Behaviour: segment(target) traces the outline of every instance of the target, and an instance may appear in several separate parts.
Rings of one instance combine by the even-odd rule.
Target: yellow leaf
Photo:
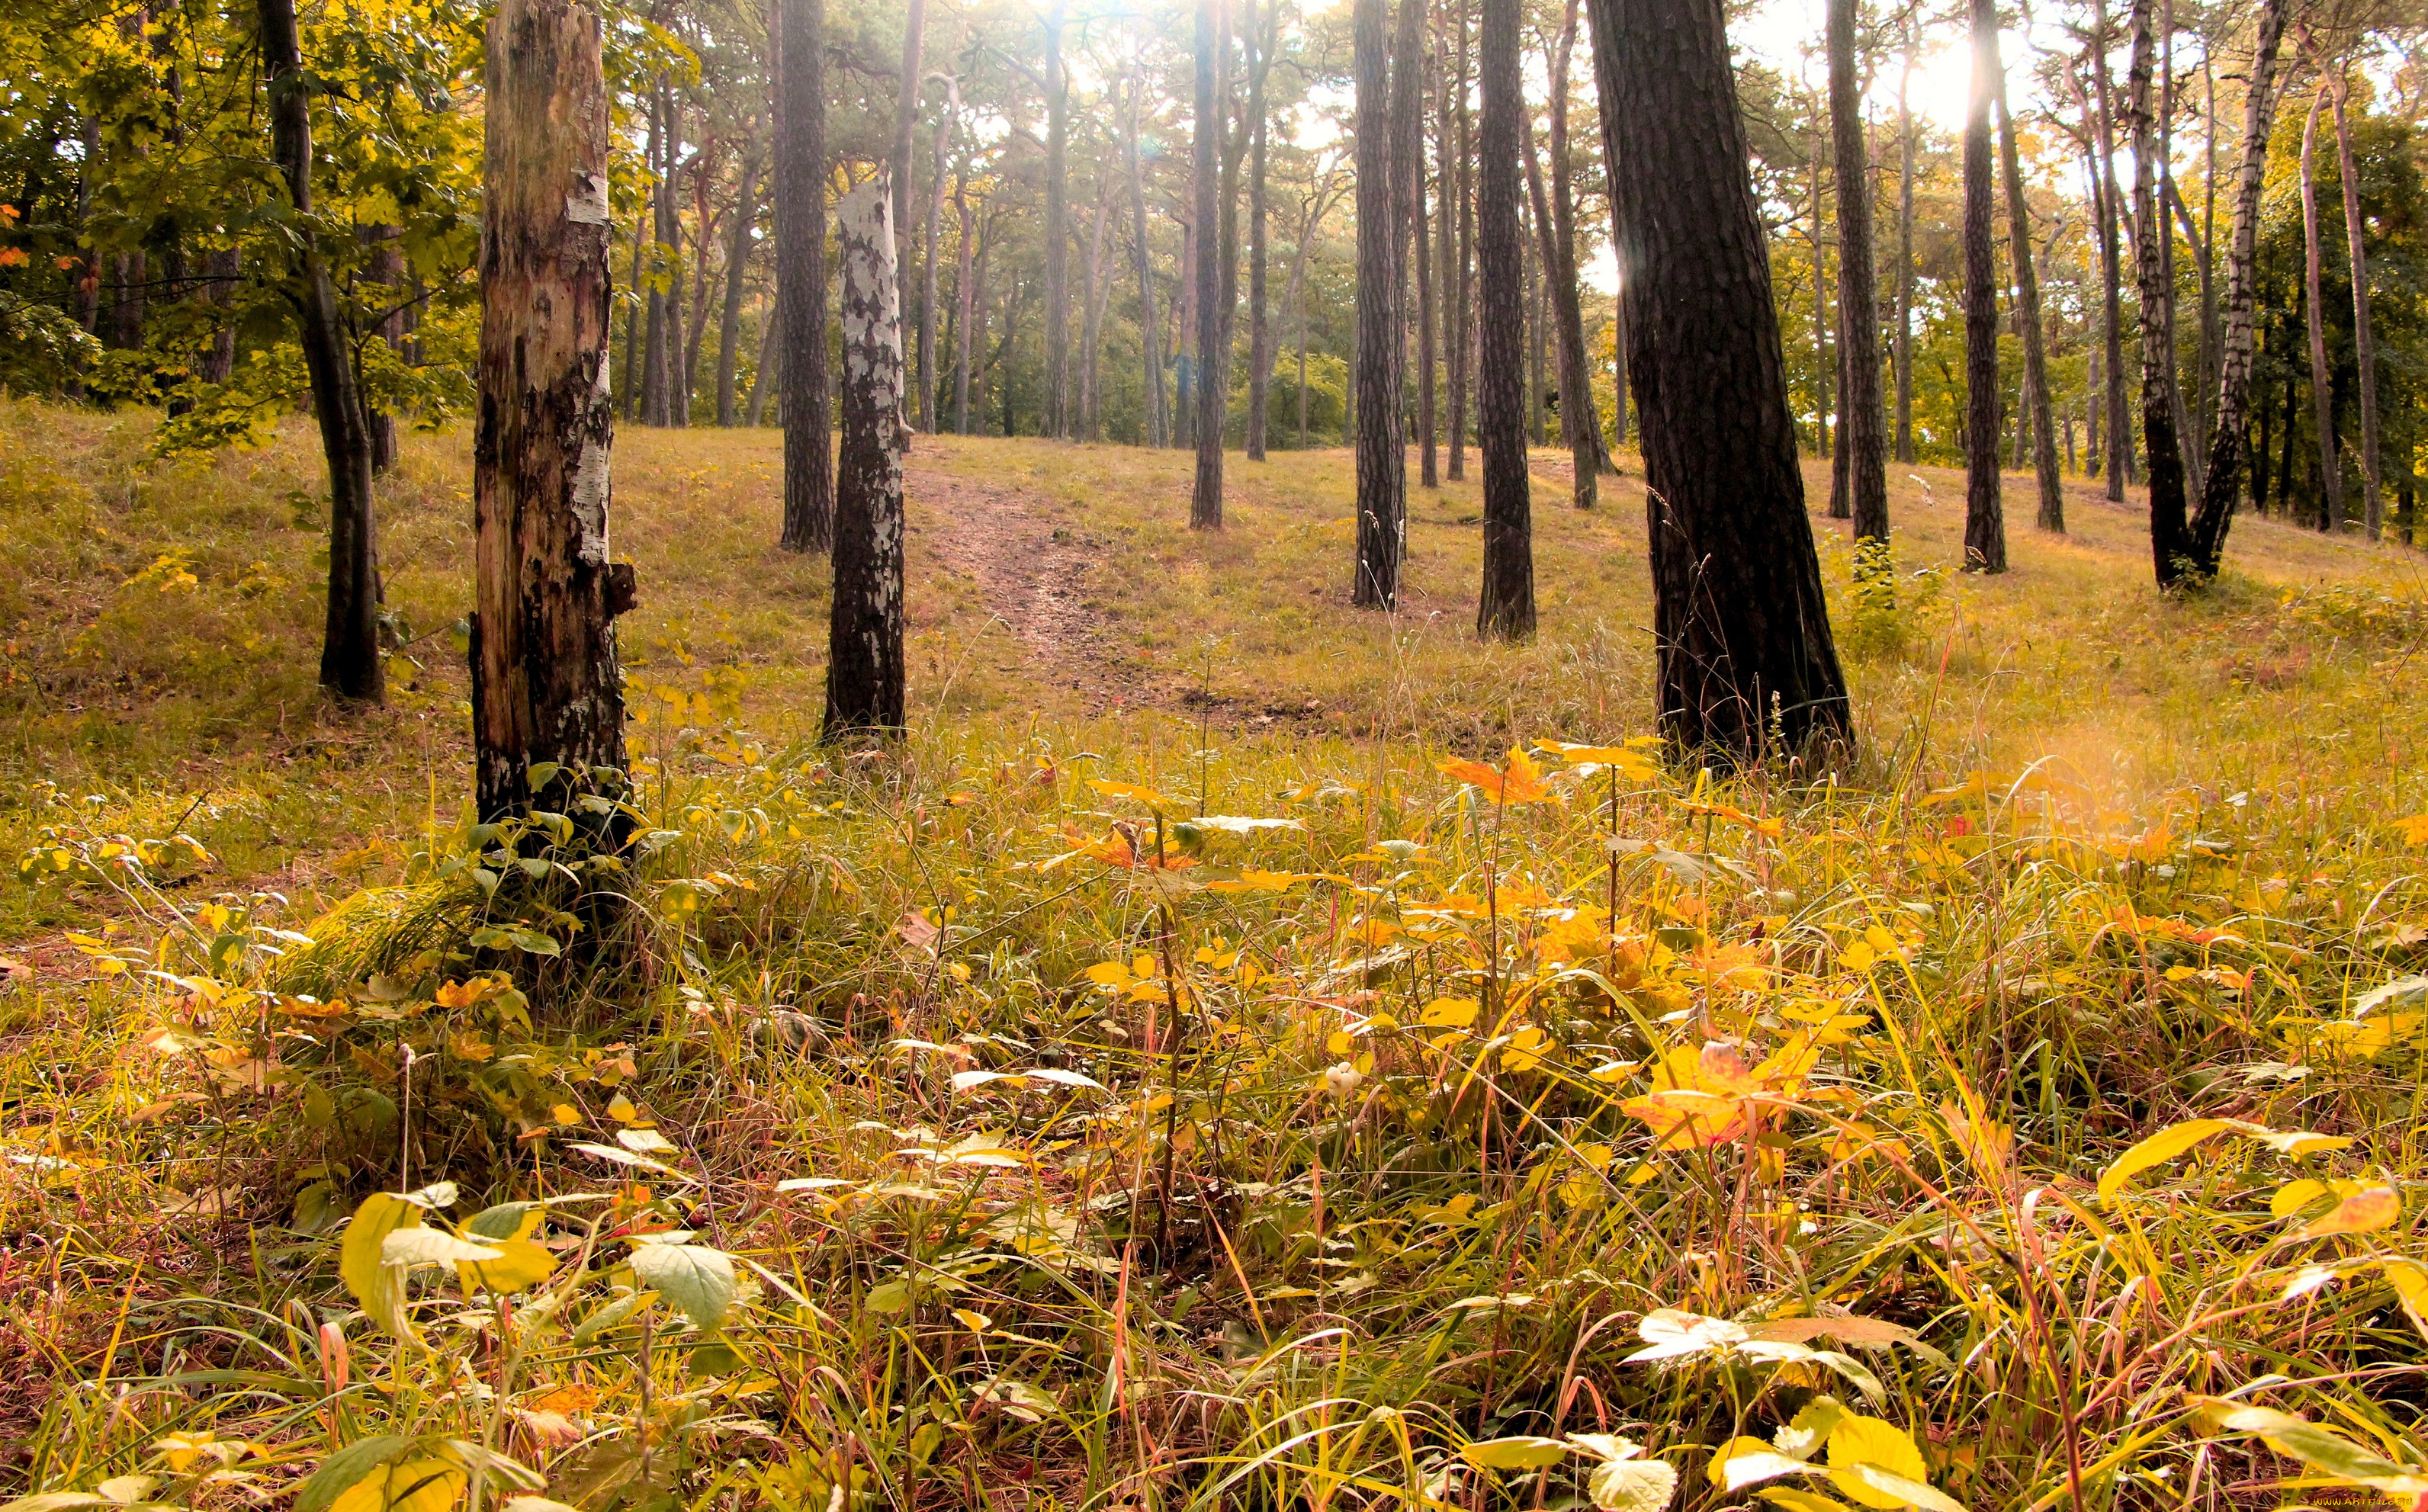
[[[1878,956],[1873,946],[1866,941],[1858,940],[1849,944],[1841,953],[1840,963],[1843,968],[1851,972],[1865,972],[1876,962]]]
[[[2382,1262],[2383,1273],[2395,1290],[2406,1315],[2422,1336],[2428,1336],[2428,1271],[2416,1262],[2405,1258],[2390,1258]]]
[[[330,1512],[450,1512],[465,1491],[468,1476],[461,1467],[439,1459],[426,1458],[380,1465],[362,1480],[339,1493],[330,1504]]]
[[[1420,1013],[1419,1022],[1421,1027],[1434,1027],[1466,1028],[1475,1022],[1480,1011],[1478,1000],[1466,998],[1439,997],[1427,1004]]]
[[[1729,1487],[1728,1466],[1730,1460],[1755,1455],[1768,1455],[1774,1453],[1770,1444],[1761,1438],[1739,1435],[1711,1457],[1706,1470],[1707,1478],[1713,1486],[1725,1488],[1734,1488]]]
[[[1100,779],[1090,779],[1089,785],[1099,793],[1110,797],[1126,798],[1140,802],[1154,808],[1168,807],[1167,800],[1154,789],[1140,785]]]
[[[2291,1217],[2300,1210],[2328,1193],[2329,1189],[2324,1182],[2312,1178],[2302,1178],[2285,1184],[2271,1197],[2270,1208],[2272,1215],[2280,1218]]]
[[[1872,1465],[1910,1481],[1925,1482],[1928,1471],[1918,1448],[1905,1431],[1894,1423],[1878,1418],[1851,1414],[1843,1418],[1829,1437],[1827,1453],[1832,1481],[1843,1494],[1864,1506],[1886,1509],[1911,1504],[1903,1498],[1883,1490],[1852,1472],[1852,1466]]]
[[[1127,986],[1132,978],[1126,964],[1120,961],[1107,961],[1091,966],[1083,974],[1088,980],[1100,986],[1117,990]]]
[[[368,1317],[392,1336],[403,1340],[416,1337],[404,1314],[404,1267],[386,1265],[382,1253],[389,1233],[421,1226],[423,1210],[418,1205],[393,1194],[384,1192],[372,1194],[358,1207],[349,1224],[340,1247],[340,1276]]]
[[[2238,1121],[2217,1118],[2196,1119],[2173,1126],[2136,1143],[2108,1168],[2098,1182],[2098,1193],[2103,1200],[2112,1200],[2139,1173],[2173,1159],[2217,1134],[2238,1128]]]
[[[2362,1190],[2343,1198],[2336,1207],[2301,1229],[2296,1237],[2305,1240],[2341,1234],[2370,1233],[2390,1226],[2402,1213],[2401,1195],[2392,1187],[2377,1186]]]
[[[2417,814],[2394,821],[2403,832],[2404,844],[2409,846],[2417,847],[2428,844],[2428,814]]]
[[[636,1108],[624,1094],[617,1093],[611,1101],[607,1109],[609,1116],[620,1123],[632,1123],[638,1115]]]

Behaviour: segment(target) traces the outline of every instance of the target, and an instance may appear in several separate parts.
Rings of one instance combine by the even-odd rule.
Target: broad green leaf
[[[1588,1479],[1587,1489],[1595,1506],[1606,1512],[1663,1512],[1674,1496],[1679,1477],[1674,1467],[1660,1459],[1632,1458],[1606,1462],[1595,1468]]]
[[[730,1258],[719,1250],[698,1244],[644,1244],[632,1251],[630,1261],[635,1275],[665,1296],[701,1330],[714,1328],[720,1323],[736,1293],[736,1277]]]
[[[2102,1200],[2113,1199],[2141,1172],[2174,1159],[2211,1137],[2236,1128],[2239,1121],[2218,1118],[2204,1118],[2174,1125],[2136,1143],[2108,1167],[2099,1179],[2097,1190]]]
[[[1567,1455],[1569,1448],[1563,1440],[1529,1436],[1517,1436],[1468,1443],[1460,1449],[1461,1457],[1475,1468],[1508,1471],[1540,1469],[1561,1462]]]
[[[2362,1019],[2390,1007],[2413,1007],[2428,1004],[2428,976],[2412,976],[2395,979],[2362,995],[2353,1006],[2352,1018]]]
[[[405,1340],[416,1337],[404,1313],[404,1269],[386,1261],[385,1245],[390,1235],[419,1229],[424,1209],[420,1205],[391,1193],[374,1193],[358,1207],[346,1228],[340,1247],[339,1275],[369,1319],[393,1337]]]
[[[631,1293],[605,1303],[586,1315],[571,1333],[571,1342],[577,1346],[584,1345],[599,1334],[623,1323],[655,1293],[643,1290],[636,1290]]]

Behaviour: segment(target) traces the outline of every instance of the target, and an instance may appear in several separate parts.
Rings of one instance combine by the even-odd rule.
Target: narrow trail
[[[1042,686],[1072,693],[1096,704],[1139,704],[1155,698],[1153,684],[1111,651],[1105,636],[1105,616],[1086,605],[1091,554],[1085,542],[1056,526],[1047,505],[1033,494],[919,465],[916,450],[906,461],[906,489],[934,511],[933,551],[947,570],[976,581],[991,610],[1021,654],[1021,661],[1000,665],[998,670],[1021,672]]]

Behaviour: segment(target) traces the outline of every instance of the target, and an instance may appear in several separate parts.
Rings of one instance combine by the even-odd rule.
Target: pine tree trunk
[[[922,79],[921,74],[926,0],[906,0],[903,56],[898,74],[891,170],[893,228],[895,238],[895,265],[898,281],[910,266],[910,241],[915,222],[910,209],[915,185],[913,158]]]
[[[1531,534],[1530,479],[1524,432],[1522,256],[1518,199],[1524,116],[1519,35],[1521,0],[1481,0],[1478,70],[1483,100],[1477,191],[1480,360],[1478,378],[1479,441],[1483,468],[1484,558],[1477,626],[1482,637],[1515,640],[1532,637],[1536,628]]]
[[[916,369],[918,390],[916,426],[922,433],[935,430],[938,381],[935,369],[936,306],[940,290],[940,241],[949,145],[960,103],[958,75],[945,77],[946,101],[935,123],[930,194],[927,212],[922,266],[922,286],[917,332]]]
[[[694,172],[695,249],[690,313],[681,352],[682,362],[676,396],[674,422],[678,427],[688,427],[694,399],[697,391],[697,368],[706,335],[708,310],[714,288],[707,261],[714,233],[709,196],[715,171],[708,155],[710,144],[705,144]]]
[[[502,0],[489,32],[484,103],[485,173],[481,253],[480,403],[474,458],[476,600],[470,649],[478,814],[488,823],[540,808],[571,815],[613,847],[631,826],[619,810],[593,816],[575,801],[578,795],[622,796],[625,716],[613,620],[634,602],[632,568],[610,558],[609,527],[614,411],[608,367],[613,305],[608,179],[614,153],[599,15],[579,0]]]
[[[828,375],[825,187],[828,173],[823,42],[825,0],[775,0],[782,36],[777,102],[778,138],[774,186],[779,281],[786,294],[777,302],[783,347],[784,511],[781,548],[793,551],[827,551],[834,541],[834,481]]]
[[[1265,38],[1257,42],[1253,20],[1249,30],[1254,47],[1248,91],[1251,141],[1249,242],[1250,368],[1245,449],[1249,460],[1266,460],[1271,367],[1273,360],[1271,325],[1268,306],[1268,263],[1270,126],[1266,89],[1280,25],[1278,3],[1269,5]]]
[[[644,214],[634,216],[630,277],[624,299],[626,309],[626,338],[621,370],[626,380],[620,414],[626,421],[637,420],[645,384],[642,355],[643,328],[655,307],[646,291],[648,258],[653,216]],[[660,152],[660,119],[652,96],[643,160],[648,173],[654,174]],[[771,9],[770,27],[771,53],[781,58]]]
[[[745,425],[756,430],[763,421],[767,403],[779,389],[782,349],[780,331],[782,320],[780,310],[781,295],[779,290],[777,309],[768,312],[761,332],[759,363],[753,374],[746,408]]]
[[[378,583],[369,432],[349,352],[349,336],[327,263],[317,242],[307,235],[290,264],[285,286],[298,311],[301,341],[331,486],[331,534],[320,685],[347,700],[369,703],[384,701],[384,673],[378,641]],[[293,0],[259,0],[260,48],[269,98],[273,151],[296,214],[307,223],[314,213],[310,78],[304,70]]]
[[[971,436],[974,344],[983,341],[985,263],[982,245],[977,250],[974,274],[972,220],[967,207],[963,176],[957,174],[956,196],[960,233],[957,284],[957,321],[955,399],[955,432]],[[979,388],[980,420],[982,424],[983,390]]]
[[[1135,256],[1140,313],[1139,319],[1147,397],[1146,445],[1159,447],[1169,445],[1169,421],[1163,360],[1159,339],[1161,332],[1156,310],[1154,277],[1139,139],[1145,89],[1143,75],[1134,74],[1130,81],[1124,146],[1131,199],[1133,245]]]
[[[2223,322],[2210,455],[2199,510],[2191,524],[2191,552],[2195,567],[2205,578],[2215,576],[2238,499],[2252,398],[2256,293],[2256,245],[2268,149],[2280,92],[2272,84],[2290,0],[2261,0],[2253,59],[2247,74],[2243,154],[2236,187],[2231,247],[2226,259]],[[2259,507],[2265,496],[2264,455],[2251,467],[2254,508]],[[2264,403],[2261,423],[2263,453],[2266,435]]]
[[[2360,462],[2364,491],[2362,516],[2368,539],[2379,540],[2384,526],[2375,352],[2371,319],[2370,285],[2359,180],[2347,117],[2348,79],[2340,69],[2328,81],[2336,140],[2354,299],[2356,373],[2362,431]]]
[[[1659,715],[1664,734],[1682,752],[1749,763],[1782,742],[1789,750],[1845,744],[1852,735],[1846,689],[1834,649],[1804,494],[1764,227],[1754,197],[1721,0],[1591,0],[1600,114],[1611,182],[1648,497]]]
[[[1915,140],[1909,90],[1919,44],[1919,9],[1909,12],[1904,65],[1898,90],[1900,157],[1897,253],[1896,330],[1893,355],[1895,385],[1894,454],[1898,463],[1910,466],[1916,462],[1912,425],[1912,312],[1914,289],[1914,263],[1913,256]]]
[[[1196,277],[1198,372],[1195,396],[1196,462],[1191,499],[1191,529],[1221,529],[1222,522],[1222,446],[1225,414],[1216,360],[1222,339],[1220,177],[1225,94],[1222,88],[1221,52],[1226,47],[1222,0],[1197,0],[1195,10],[1195,102],[1194,178],[1196,219]]]
[[[1043,259],[1045,279],[1045,382],[1043,434],[1058,439],[1070,439],[1069,389],[1069,309],[1067,277],[1069,232],[1068,185],[1069,85],[1062,51],[1065,0],[1055,0],[1044,19],[1046,137],[1046,218]]]
[[[1437,320],[1425,180],[1419,137],[1412,222],[1417,301],[1418,353],[1417,427],[1419,439],[1419,486],[1431,490],[1440,486],[1437,398]]]
[[[844,343],[841,452],[837,476],[828,687],[823,732],[828,741],[866,733],[898,734],[906,725],[903,481],[905,375],[893,214],[898,201],[882,174],[853,189],[837,204],[836,222],[842,275],[841,313]]]
[[[1593,509],[1598,502],[1596,426],[1592,421],[1591,396],[1583,350],[1581,311],[1577,319],[1571,349],[1569,315],[1578,309],[1577,287],[1567,277],[1535,152],[1529,150],[1521,155],[1536,235],[1537,263],[1544,269],[1550,313],[1550,324],[1559,327],[1559,387],[1562,437],[1571,450],[1573,479],[1572,502],[1577,509]],[[1581,421],[1572,407],[1582,382],[1586,401],[1585,420]],[[1545,334],[1538,329],[1535,339],[1542,340]]]
[[[1464,481],[1470,394],[1473,386],[1476,333],[1473,317],[1474,185],[1474,136],[1469,96],[1470,0],[1450,0],[1455,7],[1454,82],[1452,91],[1455,98],[1456,244],[1451,331],[1447,343],[1450,353],[1450,441],[1447,475],[1452,481]]]
[[[1446,0],[1436,17],[1434,39],[1434,83],[1433,161],[1435,166],[1430,293],[1436,337],[1435,356],[1445,386],[1436,422],[1453,457],[1459,454],[1458,419],[1454,411],[1460,337],[1454,304],[1456,271],[1457,168],[1452,95],[1464,87],[1449,30],[1457,21],[1453,0]],[[1456,481],[1463,468],[1453,466],[1448,476]]]
[[[738,172],[733,232],[729,244],[725,271],[726,287],[721,317],[717,373],[717,424],[730,429],[737,423],[736,396],[745,283],[757,211],[758,142],[753,141],[743,156]]]
[[[236,349],[236,325],[222,314],[215,320],[208,345],[203,351],[198,377],[206,384],[226,385],[233,377]],[[207,300],[223,312],[234,305],[237,286],[241,274],[241,248],[230,247],[213,250],[205,257]],[[87,281],[79,279],[78,289],[80,298]]]
[[[2007,569],[1998,450],[1999,412],[1996,293],[1993,239],[1993,147],[1991,138],[1991,105],[1999,70],[1995,0],[1972,0],[1972,93],[1963,142],[1963,231],[1966,378],[1966,569],[1996,574]]]
[[[2095,167],[2105,291],[2105,355],[2107,460],[2106,497],[2112,501],[2124,501],[2125,485],[2135,477],[2134,446],[2130,429],[2124,375],[2120,223],[2124,209],[2114,170],[2115,148],[2107,49],[2109,40],[2105,0],[2097,7],[2092,62],[2096,93],[2095,139],[2100,158]]]
[[[2321,249],[2314,168],[2316,130],[2328,90],[2321,83],[2309,108],[2302,141],[2299,181],[2305,233],[2305,294],[2312,393],[2316,421],[2322,506],[2321,528],[2332,534],[2342,530],[2343,511],[2340,468],[2334,420],[2334,398],[2325,345],[2321,278]]]
[[[1843,365],[1841,451],[1847,458],[1849,500],[1855,537],[1886,539],[1889,533],[1875,276],[1869,149],[1860,99],[1855,53],[1856,0],[1829,0],[1826,24],[1840,238],[1840,330]]]
[[[1549,189],[1552,247],[1546,260],[1552,271],[1552,291],[1561,349],[1562,427],[1580,474],[1616,474],[1603,439],[1583,321],[1568,123],[1574,45],[1578,35],[1580,0],[1567,0],[1563,26],[1552,54],[1547,111],[1550,162]],[[1580,485],[1577,491],[1578,507],[1593,507],[1597,497]]]
[[[2191,549],[2176,413],[2174,289],[2163,249],[2173,243],[2160,193],[2154,76],[2157,52],[2153,23],[2154,0],[2133,0],[2129,14],[2132,43],[2127,93],[2127,119],[2136,163],[2133,207],[2141,320],[2142,418],[2155,576],[2161,587],[2176,583],[2189,565]]]
[[[1395,253],[1388,43],[1389,12],[1386,0],[1353,0],[1353,39],[1357,261],[1354,362],[1355,562],[1352,602],[1360,608],[1396,609],[1405,535],[1405,452],[1403,430],[1403,347],[1398,337],[1405,321]]]
[[[2061,475],[2059,471],[2046,360],[2046,343],[2037,271],[2031,251],[2031,222],[2020,166],[2019,150],[2001,74],[1996,101],[2011,255],[2017,290],[2017,308],[2023,337],[2028,432],[2039,491],[2037,524],[2041,529],[2062,533],[2065,529]]]
[[[1832,419],[1834,364],[1829,337],[1830,324],[1828,293],[1829,277],[1823,178],[1824,152],[1816,130],[1810,156],[1810,199],[1812,209],[1813,333],[1814,351],[1815,436],[1817,454],[1834,461]],[[1833,490],[1827,508],[1831,518],[1848,518],[1850,512],[1833,476]]]
[[[1091,443],[1102,438],[1099,392],[1099,356],[1104,317],[1111,281],[1104,266],[1105,247],[1111,213],[1111,176],[1100,172],[1087,255],[1083,296],[1078,419],[1081,436]]]

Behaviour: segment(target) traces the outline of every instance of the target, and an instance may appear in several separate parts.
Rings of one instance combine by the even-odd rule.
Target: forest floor
[[[160,1504],[440,1507],[532,1492],[584,1507],[1631,1506],[1741,1503],[1758,1479],[1829,1472],[1829,1495],[1770,1487],[1786,1512],[2259,1505],[2290,1477],[2406,1488],[2428,1454],[2419,1417],[2428,1268],[2413,1237],[2428,1138],[2428,557],[2245,518],[2213,588],[2156,595],[2140,511],[2072,486],[2064,537],[2033,530],[2028,479],[2009,478],[2010,574],[1960,574],[1961,474],[1895,468],[1895,600],[1856,595],[1843,526],[1814,519],[1863,744],[1839,769],[1674,770],[1651,745],[1643,496],[1631,455],[1590,514],[1567,506],[1565,454],[1534,458],[1539,636],[1516,648],[1473,638],[1481,509],[1473,481],[1412,492],[1406,602],[1388,619],[1348,608],[1352,459],[1342,451],[1226,459],[1226,529],[1188,531],[1189,453],[936,436],[910,458],[910,739],[888,756],[818,748],[827,564],[779,551],[775,432],[623,432],[613,530],[642,587],[622,627],[639,840],[606,862],[468,824],[462,616],[470,595],[467,437],[413,436],[380,497],[392,681],[386,708],[346,714],[317,694],[319,463],[300,426],[262,451],[154,464],[148,419],[0,400],[0,848],[22,880],[0,892],[0,1489]],[[609,879],[615,904],[576,901],[549,862]],[[2332,1423],[2302,1438],[2259,1407]]]

